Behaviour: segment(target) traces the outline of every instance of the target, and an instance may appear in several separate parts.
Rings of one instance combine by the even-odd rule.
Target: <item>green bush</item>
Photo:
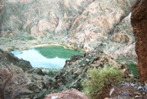
[[[104,91],[105,90],[109,87],[110,87],[110,85],[118,82],[123,80],[123,76],[124,76],[121,70],[118,69],[113,67],[108,66],[104,66],[104,68],[94,69],[89,69],[87,73],[87,79],[85,79],[82,83],[83,88],[84,88],[83,90],[86,95],[90,97],[88,98],[95,99],[100,99],[97,97],[101,97],[100,96]]]
[[[25,38],[28,40],[32,40],[36,38],[29,36]]]

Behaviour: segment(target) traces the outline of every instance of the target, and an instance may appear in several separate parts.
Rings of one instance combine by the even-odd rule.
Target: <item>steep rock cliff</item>
[[[135,37],[136,41],[136,52],[138,56],[138,68],[140,79],[143,81],[147,81],[147,68],[146,70],[147,66],[147,27],[146,29],[147,23],[147,1],[145,0],[137,0],[136,4],[133,6],[131,20],[132,24]]]

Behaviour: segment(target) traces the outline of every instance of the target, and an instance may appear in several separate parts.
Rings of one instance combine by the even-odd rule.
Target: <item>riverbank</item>
[[[13,40],[9,38],[0,37],[0,49],[4,50],[9,52],[15,50],[21,50],[19,51],[27,50],[33,48],[41,47],[48,46],[61,46],[65,48],[65,49],[78,50],[76,49],[78,48],[72,45],[71,46],[67,44],[63,44],[55,42],[50,42],[46,43],[35,40],[26,40],[28,41],[24,40],[25,41],[17,40]],[[78,49],[80,51],[84,52],[84,49]]]

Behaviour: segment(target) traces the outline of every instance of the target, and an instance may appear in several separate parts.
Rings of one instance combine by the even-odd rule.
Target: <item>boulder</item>
[[[13,64],[21,68],[22,68],[23,71],[26,71],[32,69],[32,67],[29,61],[26,61],[22,59],[19,59],[12,54],[9,53],[0,49],[0,62],[3,61],[10,64]]]
[[[137,55],[138,55],[138,66],[137,66],[138,68],[139,76],[142,81],[147,81],[147,27],[146,29],[147,23],[147,1],[145,0],[137,0],[136,4],[134,5],[132,9],[131,24],[132,24],[135,37],[136,41],[136,47],[135,47]]]
[[[60,93],[58,93],[50,94],[45,97],[45,99],[88,99],[88,97],[86,96],[81,92],[77,90],[72,88],[73,89],[66,90],[68,91],[64,91]]]

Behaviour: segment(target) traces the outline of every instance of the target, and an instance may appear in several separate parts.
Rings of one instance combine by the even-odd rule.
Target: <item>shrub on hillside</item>
[[[123,76],[124,76],[122,72],[122,71],[117,68],[108,66],[104,66],[104,68],[94,69],[96,68],[88,70],[87,75],[87,79],[85,79],[82,83],[84,93],[92,99],[99,99],[101,97],[102,99],[102,96],[101,96],[105,90],[107,90],[110,86],[110,85],[118,82],[123,80]]]

